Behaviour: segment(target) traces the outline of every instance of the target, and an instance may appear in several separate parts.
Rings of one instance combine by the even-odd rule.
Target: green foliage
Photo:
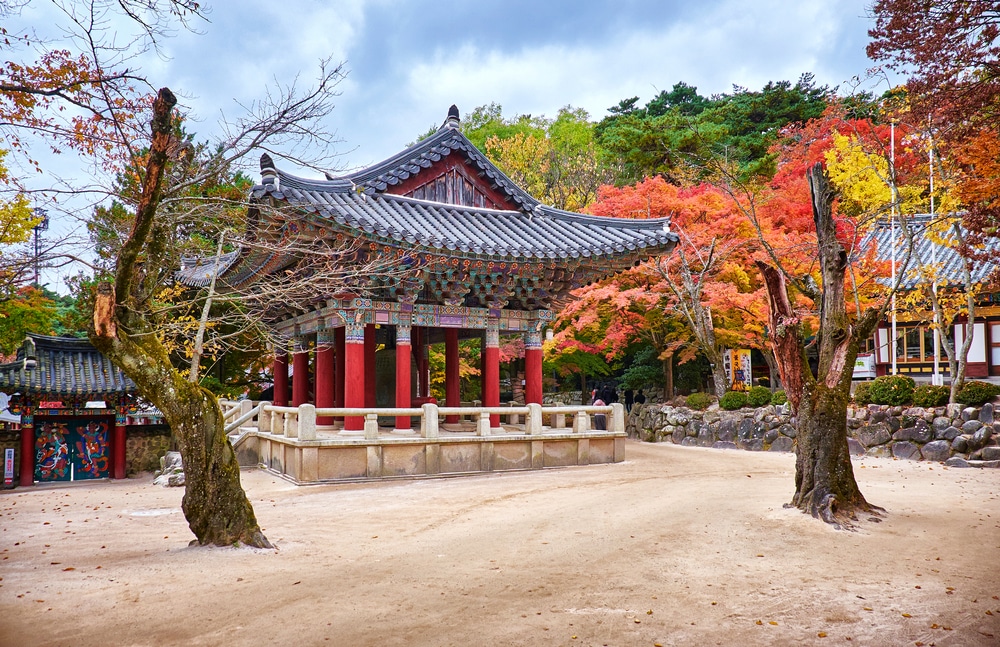
[[[646,387],[650,385],[662,386],[664,382],[663,364],[658,358],[656,349],[651,346],[645,346],[634,355],[631,363],[618,380],[619,388],[624,389],[637,389]]]
[[[950,388],[945,386],[940,386],[928,384],[921,384],[915,388],[913,395],[913,402],[914,406],[925,408],[930,408],[942,406],[948,403],[950,395]]]
[[[737,410],[742,408],[747,405],[748,401],[747,393],[735,391],[730,391],[725,393],[719,401],[720,408],[729,411]]]
[[[788,401],[786,393],[784,390],[777,390],[771,395],[771,399],[770,403],[775,406],[782,405],[786,404]]]
[[[707,98],[698,94],[697,89],[682,82],[656,96],[643,107],[637,107],[638,97],[629,98],[609,109],[610,115],[600,122],[595,130],[600,146],[614,155],[623,168],[622,183],[633,182],[650,175],[662,175],[671,181],[682,181],[691,171],[687,163],[715,154],[737,163],[748,174],[771,176],[774,172],[774,160],[767,152],[784,128],[791,124],[799,124],[820,116],[827,106],[828,86],[816,86],[812,74],[805,74],[793,85],[790,81],[769,82],[759,92],[736,86],[731,94],[722,94]]]
[[[20,346],[28,333],[50,335],[54,333],[53,327],[57,317],[56,304],[40,290],[33,287],[26,287],[21,289],[10,298],[0,301],[0,354],[11,354]]]
[[[978,406],[987,402],[1000,393],[1000,386],[981,381],[967,381],[957,395],[955,400],[959,403],[974,406]]]
[[[526,136],[532,135],[540,139],[544,138],[549,122],[543,117],[533,117],[529,115],[517,115],[506,119],[502,113],[502,106],[494,102],[487,105],[477,107],[470,113],[465,114],[461,121],[461,129],[464,135],[480,150],[486,150],[486,141],[492,137],[507,139],[519,134]]]
[[[200,379],[200,385],[206,388],[218,397],[231,398],[237,398],[243,391],[243,389],[232,385],[222,383],[219,379],[214,376],[205,376]]]
[[[870,392],[871,403],[883,405],[898,406],[912,403],[915,386],[915,382],[911,377],[900,375],[893,376],[882,376],[877,378],[871,383]]]
[[[747,401],[750,407],[757,408],[770,404],[772,396],[770,389],[763,386],[753,386],[750,390],[747,396]]]
[[[696,392],[689,395],[686,400],[687,407],[696,410],[705,410],[711,405],[714,399],[710,394],[701,392]]]
[[[873,382],[861,382],[855,387],[854,396],[854,401],[856,405],[864,406],[872,403],[871,388]]]

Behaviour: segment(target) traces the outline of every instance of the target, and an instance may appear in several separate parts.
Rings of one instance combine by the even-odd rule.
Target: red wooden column
[[[498,322],[490,321],[486,330],[485,343],[482,354],[483,398],[483,407],[494,407],[499,406],[499,337]],[[490,415],[490,428],[500,428],[500,422],[499,415]]]
[[[273,394],[273,404],[276,406],[287,406],[289,401],[288,384],[288,355],[284,348],[275,350],[273,366],[273,377],[274,381]]]
[[[411,359],[411,329],[409,325],[396,325],[395,384],[395,407],[400,408],[409,408],[411,404],[411,382],[410,377]],[[413,428],[410,416],[397,416],[395,420],[395,431],[409,431]]]
[[[446,389],[446,407],[460,407],[460,386],[458,329],[448,327],[445,331],[446,361],[445,373]],[[458,415],[447,415],[445,421],[447,423],[456,423],[460,420]]]
[[[333,330],[322,330],[317,333],[317,343],[315,355],[315,407],[320,408],[335,408],[335,354]],[[319,416],[316,421],[318,425],[333,426],[335,419],[330,416]]]
[[[335,359],[335,407],[345,407],[345,327],[341,327],[334,330]]]
[[[364,407],[376,407],[376,379],[375,366],[376,344],[376,328],[375,324],[366,324],[364,332],[364,345],[365,379],[364,383],[365,387],[365,394]]]
[[[34,482],[35,456],[35,437],[33,421],[32,410],[28,408],[28,412],[22,413],[22,421],[20,430],[21,438],[19,481],[19,486],[31,486]]]
[[[127,452],[126,431],[126,422],[127,418],[122,409],[119,409],[119,413],[116,417],[111,439],[111,453],[113,457],[111,475],[111,479],[124,479],[126,476],[126,456]]]
[[[365,326],[361,324],[347,324],[345,332],[345,408],[365,408],[365,377],[366,373],[365,358]],[[364,418],[360,416],[346,416],[345,420],[344,431],[360,431],[364,429]]]
[[[292,398],[291,406],[295,407],[309,402],[309,352],[307,347],[296,342],[296,349],[293,355]]]
[[[429,369],[426,352],[426,329],[422,327],[413,327],[413,348],[415,356],[418,380],[417,389],[417,398],[425,398],[429,397]]]
[[[542,337],[540,331],[530,331],[525,334],[525,404],[535,403],[542,404]]]

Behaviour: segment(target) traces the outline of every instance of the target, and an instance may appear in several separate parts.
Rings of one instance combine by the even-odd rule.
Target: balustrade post
[[[515,413],[508,416],[508,424],[515,425],[520,424],[520,415]],[[509,401],[508,404],[511,407],[520,406],[517,402],[513,401]]]
[[[365,440],[373,440],[378,438],[379,434],[379,429],[377,420],[378,416],[376,413],[365,413],[364,434]]]
[[[566,427],[565,414],[563,413],[557,413],[553,415],[553,425],[552,425],[554,429],[562,429]],[[562,402],[554,402],[555,406],[559,407],[564,406]]]
[[[541,405],[536,403],[528,403],[528,413],[526,418],[525,431],[528,434],[534,435],[542,433],[543,425],[542,417],[543,413]]]
[[[583,410],[576,412],[574,419],[573,432],[578,433],[588,432],[590,429],[590,414]]]
[[[261,401],[258,406],[260,407],[258,416],[257,417],[257,426],[258,432],[271,432],[271,413],[265,409],[272,403],[265,401]]]
[[[314,405],[306,403],[299,406],[297,415],[298,421],[298,438],[301,440],[316,440],[316,427],[317,423],[316,408]]]
[[[425,403],[422,405],[421,428],[421,436],[425,438],[435,438],[439,437],[439,414],[437,405],[432,403]]]
[[[489,413],[485,411],[481,411],[479,414],[479,418],[477,424],[477,436],[490,436],[490,417]]]
[[[612,410],[609,431],[616,432],[625,432],[625,415],[624,406],[620,403],[611,403]]]
[[[284,413],[276,412],[272,412],[271,417],[271,425],[270,430],[273,435],[283,435],[286,426],[285,417],[286,417]]]

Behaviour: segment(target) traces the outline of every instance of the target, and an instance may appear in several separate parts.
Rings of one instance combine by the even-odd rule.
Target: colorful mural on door
[[[108,454],[108,422],[91,421],[85,426],[81,425],[78,429],[79,438],[75,441],[75,450],[73,458],[75,479],[83,479],[104,478],[108,476],[109,459]]]
[[[41,425],[36,437],[35,479],[39,481],[48,481],[69,480],[70,476],[69,461],[69,446],[66,441],[67,428],[65,423],[46,422]]]
[[[106,478],[109,474],[108,438],[109,422],[105,420],[71,420],[66,422],[48,421],[42,423],[36,441],[36,467],[35,478],[39,481],[56,481]]]

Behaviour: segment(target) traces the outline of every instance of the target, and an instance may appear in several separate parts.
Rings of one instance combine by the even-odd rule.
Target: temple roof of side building
[[[938,234],[940,241],[932,240],[928,233],[931,216],[927,214],[920,214],[907,219],[908,229],[913,235],[913,254],[907,267],[902,267],[909,246],[900,226],[894,228],[888,223],[881,223],[874,229],[873,238],[877,246],[877,257],[883,261],[890,261],[892,256],[892,241],[895,236],[896,246],[897,271],[905,273],[901,284],[902,289],[913,289],[927,280],[921,277],[920,267],[926,267],[935,276],[940,286],[960,286],[964,284],[962,258],[956,249],[957,239],[953,229],[950,225],[959,224],[956,218],[935,217],[936,226],[944,233]],[[971,284],[978,284],[987,280],[1000,266],[1000,238],[989,238],[982,249],[978,250],[982,255],[982,260],[973,260],[970,266]]]
[[[24,394],[65,395],[108,394],[135,393],[136,385],[116,367],[86,339],[44,336],[30,333],[17,351],[15,362],[0,365],[0,391],[10,394],[17,392]],[[29,367],[32,359],[36,362],[34,367]]]
[[[522,264],[543,262],[549,267],[584,267],[573,276],[582,284],[624,269],[649,256],[671,251],[679,237],[670,230],[670,219],[636,219],[590,216],[543,205],[508,178],[460,132],[457,109],[453,106],[441,128],[429,137],[382,162],[351,174],[314,179],[299,177],[277,168],[269,155],[261,156],[262,183],[252,188],[251,197],[262,215],[266,204],[295,214],[297,229],[324,232],[327,237],[339,234],[401,249],[411,253]],[[206,286],[217,269],[224,283],[234,287],[251,281],[262,272],[273,272],[295,263],[294,257],[279,251],[242,251],[224,255],[217,259],[186,260],[177,276],[182,283],[193,286]],[[442,194],[425,188],[449,174],[455,179],[463,204],[427,199]]]

